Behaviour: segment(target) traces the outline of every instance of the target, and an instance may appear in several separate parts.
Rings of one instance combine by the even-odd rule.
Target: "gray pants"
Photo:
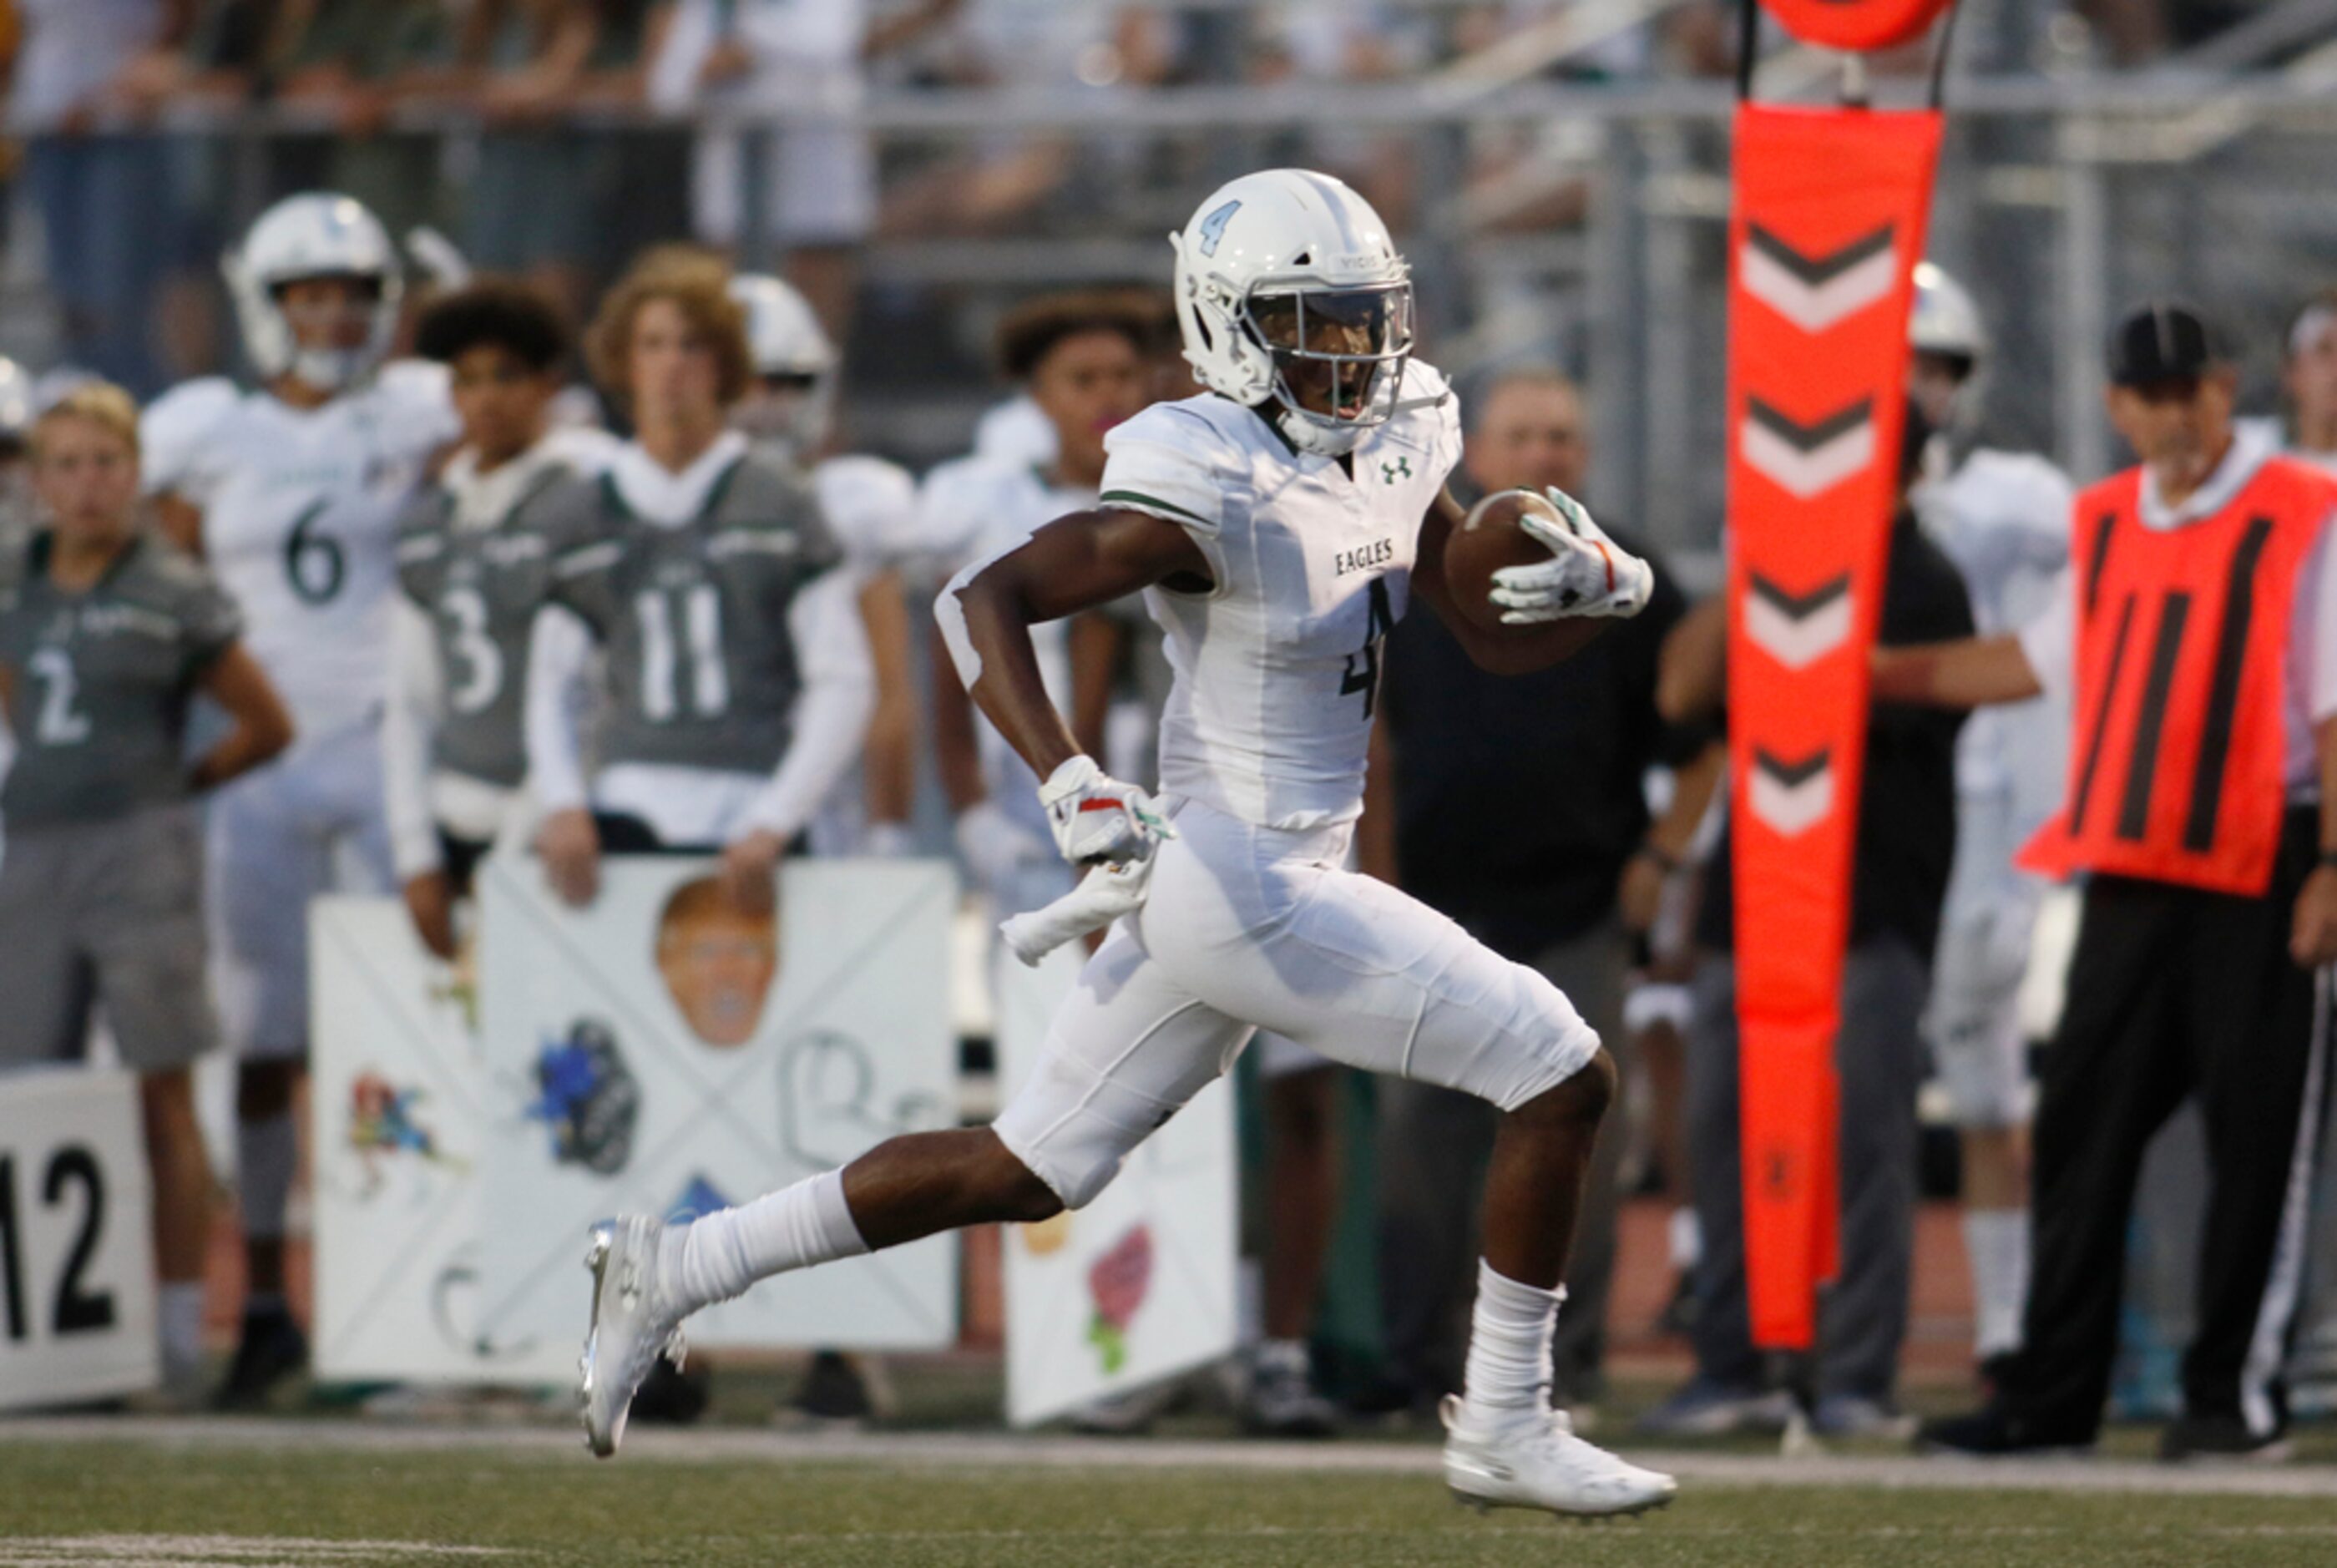
[[[1410,1080],[1380,1080],[1377,1141],[1384,1332],[1393,1371],[1421,1394],[1460,1388],[1467,1318],[1475,1291],[1481,1186],[1499,1114],[1491,1104],[1471,1095]],[[1619,1098],[1598,1142],[1566,1278],[1568,1300],[1560,1314],[1552,1351],[1559,1402],[1594,1400],[1600,1392],[1606,1313],[1615,1255],[1618,1171],[1626,1142]],[[1630,1054],[1620,1018],[1631,949],[1619,926],[1610,922],[1533,956],[1530,964],[1561,989],[1628,1073]]]
[[[187,1064],[216,1042],[217,1029],[206,975],[201,837],[191,806],[152,808],[112,820],[13,828],[0,863],[0,1068],[80,1059],[86,1052],[93,1003],[102,1005],[124,1065],[152,1072]]]
[[[1890,1401],[1908,1318],[1918,1170],[1917,1093],[1929,1065],[1919,1027],[1929,981],[1924,963],[1906,942],[1888,936],[1854,946],[1846,957],[1836,1058],[1841,1083],[1841,1276],[1821,1304],[1817,1393]],[[1723,1385],[1751,1388],[1763,1380],[1764,1358],[1750,1341],[1741,1185],[1738,1036],[1733,959],[1709,956],[1700,964],[1694,983],[1695,1014],[1688,1037],[1687,1112],[1695,1202],[1704,1246],[1694,1280],[1697,1308],[1694,1341],[1699,1377]]]

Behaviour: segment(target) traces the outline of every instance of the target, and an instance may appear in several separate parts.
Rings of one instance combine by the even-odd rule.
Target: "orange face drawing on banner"
[[[776,913],[750,914],[738,907],[710,875],[684,883],[666,899],[656,935],[656,963],[675,1004],[693,1034],[704,1044],[724,1047],[742,1046],[752,1038],[779,966]]]
[[[1892,48],[1911,42],[1924,33],[1952,0],[1762,0],[1763,6],[1794,37],[1804,44],[1845,51],[1863,52]]]

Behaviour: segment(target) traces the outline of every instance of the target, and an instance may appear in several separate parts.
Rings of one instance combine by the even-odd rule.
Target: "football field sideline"
[[[1432,1476],[1439,1473],[1438,1450],[1427,1443],[1138,1439],[978,1433],[797,1433],[711,1427],[690,1430],[635,1430],[617,1464],[703,1463],[832,1464],[923,1469],[1041,1469],[1055,1471],[1229,1471],[1254,1474]],[[1651,1450],[1625,1446],[1634,1462],[1670,1471],[1683,1480],[1739,1487],[1870,1487],[1900,1491],[2004,1491],[2337,1499],[2337,1466],[2322,1465],[2177,1464],[2079,1457],[1988,1461],[1870,1453],[1762,1454]],[[583,1457],[582,1436],[565,1427],[540,1425],[393,1425],[332,1420],[205,1417],[29,1416],[0,1419],[0,1445],[124,1444],[185,1449],[440,1455],[469,1449]]]

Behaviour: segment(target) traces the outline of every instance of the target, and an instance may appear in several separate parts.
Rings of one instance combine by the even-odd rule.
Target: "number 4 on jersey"
[[[1380,658],[1384,639],[1395,624],[1384,577],[1373,577],[1369,585],[1366,640],[1362,649],[1347,657],[1339,693],[1344,697],[1359,693],[1364,697],[1364,716],[1367,720],[1374,716],[1380,672]]]

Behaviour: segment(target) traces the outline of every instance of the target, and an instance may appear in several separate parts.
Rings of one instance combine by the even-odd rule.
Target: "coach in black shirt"
[[[1562,665],[1521,678],[1490,676],[1474,667],[1450,632],[1430,616],[1408,616],[1389,637],[1364,832],[1364,869],[1396,882],[1505,956],[1549,975],[1618,1056],[1626,1048],[1620,1014],[1633,944],[1618,910],[1618,890],[1630,877],[1645,905],[1691,836],[1700,802],[1683,803],[1684,825],[1652,842],[1643,779],[1652,762],[1672,760],[1653,701],[1662,640],[1687,606],[1658,561],[1651,603]],[[1474,1277],[1474,1199],[1495,1121],[1482,1102],[1430,1085],[1392,1080],[1380,1084],[1379,1166],[1384,1323],[1392,1371],[1416,1398],[1457,1387],[1459,1335]],[[1479,399],[1455,492],[1554,487],[1579,493],[1586,460],[1580,397],[1569,380],[1552,370],[1505,374]],[[1560,1404],[1596,1397],[1614,1244],[1615,1174],[1624,1139],[1601,1139],[1583,1205],[1553,1354]],[[1602,520],[1624,546],[1653,560],[1638,542]]]
[[[1961,715],[1944,710],[1878,702],[1870,709],[1836,1056],[1841,1083],[1842,1273],[1822,1303],[1814,1425],[1829,1436],[1892,1436],[1910,1426],[1894,1405],[1895,1372],[1908,1318],[1917,1174],[1917,1094],[1930,1064],[1919,1028],[1955,843],[1954,758]],[[1765,1360],[1750,1341],[1742,1203],[1731,846],[1725,835],[1706,873],[1687,1061],[1687,1138],[1704,1250],[1694,1275],[1696,1377],[1641,1425],[1666,1436],[1702,1436],[1783,1421],[1787,1401],[1764,1387]],[[1879,630],[1882,644],[1920,643],[1970,635],[1971,611],[1961,576],[1903,506],[1893,525]],[[1680,629],[1666,661],[1664,710],[1677,719],[1718,705],[1723,681],[1724,606],[1701,605]],[[1921,452],[1923,435],[1911,408],[1907,450]]]

